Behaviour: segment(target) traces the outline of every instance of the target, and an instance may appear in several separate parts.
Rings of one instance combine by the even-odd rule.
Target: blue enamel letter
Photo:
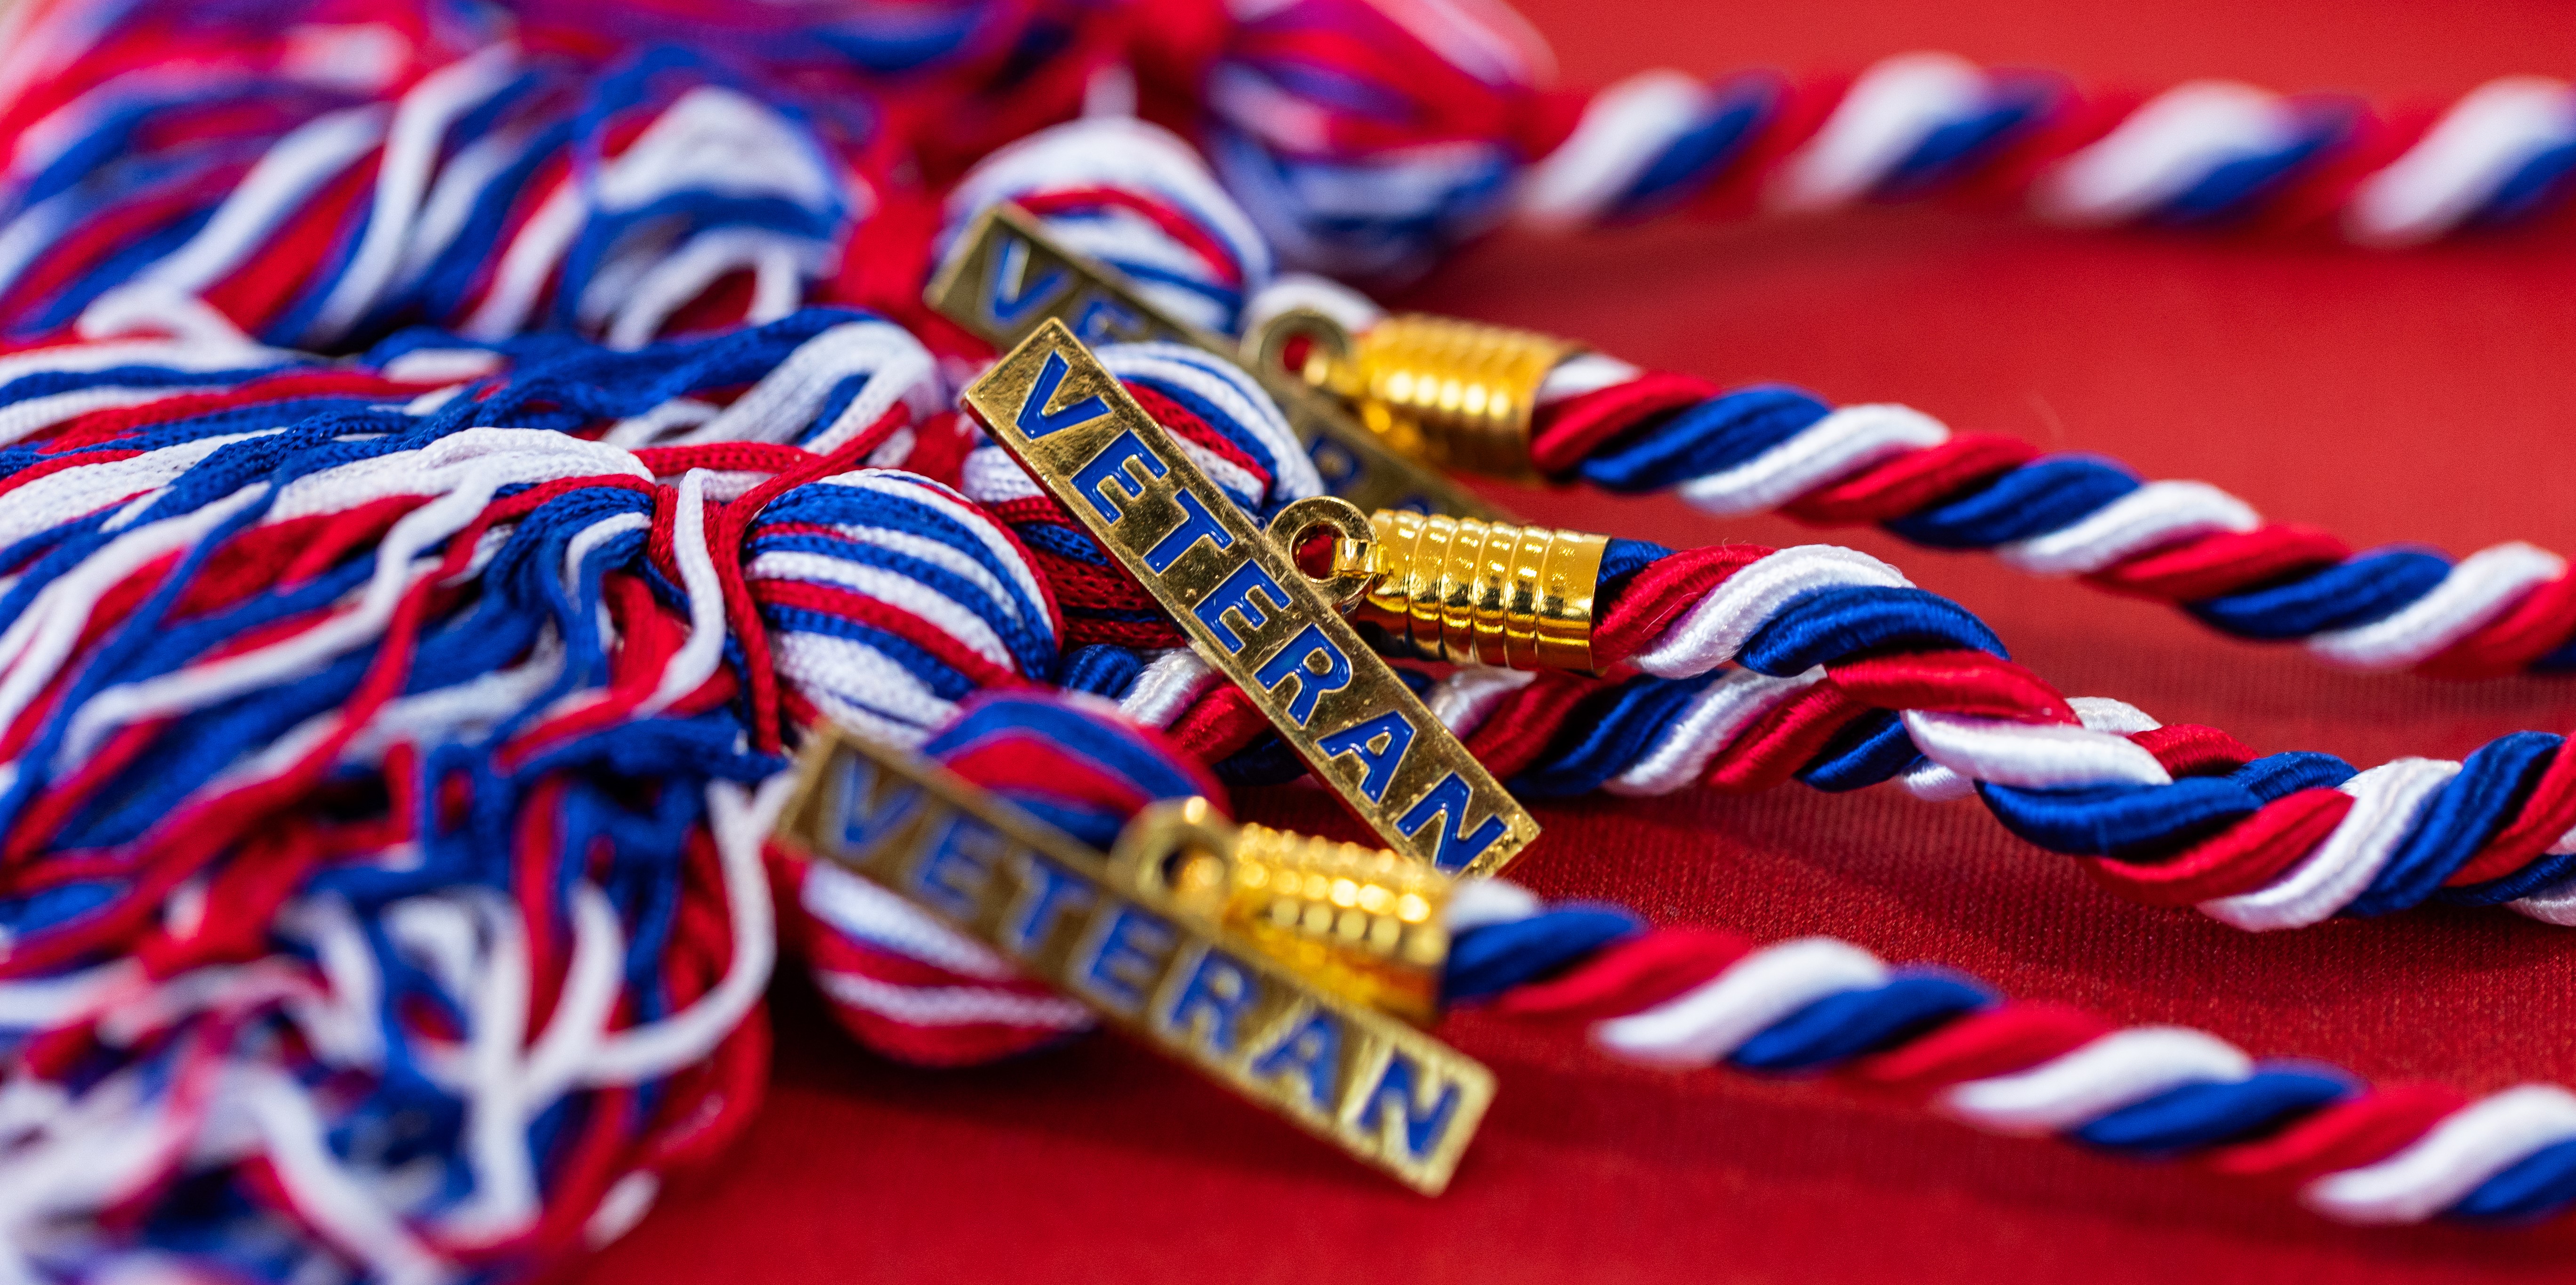
[[[1228,1056],[1234,1051],[1239,1035],[1236,1022],[1258,996],[1258,982],[1238,961],[1216,949],[1205,950],[1165,1021],[1166,1028],[1191,1033],[1211,1052]]]
[[[1021,321],[1044,304],[1062,283],[1065,274],[1060,270],[1050,271],[1033,282],[1024,279],[1031,251],[1027,242],[1014,238],[1003,242],[992,262],[992,270],[988,285],[988,308],[996,323],[1005,330],[1016,328]]]
[[[1031,439],[1043,438],[1055,432],[1084,424],[1108,414],[1107,404],[1101,396],[1094,395],[1052,413],[1045,409],[1055,396],[1069,368],[1061,353],[1050,351],[1033,387],[1016,418],[1017,428]]]
[[[1471,835],[1466,829],[1471,798],[1467,783],[1453,770],[1427,792],[1397,821],[1401,831],[1409,835],[1438,818],[1439,826],[1438,855],[1434,862],[1441,870],[1453,873],[1464,868],[1505,833],[1506,825],[1500,816],[1489,815]]]
[[[1173,929],[1159,919],[1132,906],[1121,905],[1111,912],[1112,918],[1088,961],[1080,965],[1077,977],[1085,990],[1105,1004],[1131,1013],[1142,1005],[1165,955],[1174,947]]]
[[[1107,488],[1112,483],[1130,499],[1141,495],[1141,485],[1124,463],[1131,459],[1141,462],[1150,475],[1161,477],[1168,473],[1168,466],[1148,450],[1132,430],[1108,443],[1075,473],[1075,485],[1082,495],[1104,518],[1112,522],[1120,521],[1124,512]]]
[[[1323,737],[1318,746],[1327,755],[1353,754],[1364,765],[1366,774],[1359,788],[1371,801],[1381,801],[1394,773],[1415,735],[1415,729],[1400,709],[1390,711]],[[1382,749],[1375,746],[1381,739],[1385,742]]]
[[[1217,521],[1193,493],[1184,490],[1175,493],[1175,498],[1183,512],[1183,521],[1149,549],[1144,559],[1151,570],[1163,573],[1199,540],[1208,539],[1218,549],[1231,547],[1235,540]]]
[[[1323,1010],[1313,1010],[1292,1030],[1257,1059],[1249,1069],[1254,1076],[1267,1082],[1292,1072],[1303,1076],[1311,1103],[1318,1112],[1329,1113],[1333,1110],[1342,1038],[1339,1020]]]
[[[1282,682],[1294,680],[1297,686],[1288,706],[1291,717],[1301,726],[1310,721],[1321,695],[1348,687],[1354,675],[1349,658],[1314,625],[1309,623],[1258,668],[1256,678],[1263,688],[1275,690]],[[1325,666],[1320,672],[1308,663],[1320,656]]]
[[[1455,1084],[1444,1084],[1434,1104],[1426,1111],[1418,1110],[1416,1081],[1422,1070],[1401,1051],[1394,1053],[1358,1116],[1356,1125],[1374,1136],[1381,1133],[1385,1107],[1391,1099],[1400,1117],[1407,1150],[1417,1159],[1430,1155],[1446,1132],[1459,1101]]]
[[[1193,614],[1213,632],[1218,642],[1230,652],[1241,652],[1246,644],[1233,625],[1222,619],[1230,609],[1236,613],[1244,629],[1256,631],[1268,621],[1270,612],[1287,609],[1285,590],[1256,564],[1247,560],[1192,608]]]

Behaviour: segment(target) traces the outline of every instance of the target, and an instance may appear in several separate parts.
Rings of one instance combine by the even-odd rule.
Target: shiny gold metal
[[[1600,535],[1382,510],[1370,517],[1376,547],[1369,555],[1370,564],[1380,567],[1357,611],[1358,618],[1378,623],[1405,640],[1420,657],[1457,663],[1594,672],[1591,642],[1598,578],[1608,539]]]
[[[1391,314],[1355,337],[1325,313],[1296,308],[1271,319],[1246,339],[1257,369],[1285,369],[1292,340],[1305,340],[1306,348],[1296,366],[1303,381],[1345,401],[1371,432],[1405,455],[1451,467],[1510,477],[1530,476],[1529,440],[1539,386],[1552,368],[1582,348],[1545,334],[1423,314]]]
[[[1210,481],[1062,323],[1048,320],[964,393],[966,406],[1168,611],[1204,659],[1243,689],[1324,782],[1395,851],[1452,872],[1489,873],[1501,867],[1537,836],[1537,823],[1375,654],[1299,566]],[[1339,540],[1375,539],[1373,531],[1346,502],[1302,509],[1301,529],[1329,523]]]
[[[1440,977],[1449,943],[1442,917],[1454,884],[1436,869],[1390,851],[1250,824],[1228,825],[1202,798],[1152,807],[1130,822],[1111,855],[1111,876],[1162,893],[1184,909],[1225,926],[1312,982],[1346,999],[1426,1024],[1438,1015]]]
[[[984,212],[957,242],[924,294],[933,309],[1002,349],[1017,346],[1049,319],[1061,321],[1085,344],[1164,339],[1189,344],[1238,363],[1242,360],[1234,343],[1167,315],[1136,292],[1117,271],[1054,243],[1036,219],[1007,202]],[[1270,393],[1313,460],[1329,491],[1366,508],[1392,507],[1510,521],[1512,515],[1377,439],[1336,400],[1306,385],[1279,366],[1248,370]]]
[[[817,728],[799,757],[800,785],[778,827],[778,838],[858,873],[1093,1008],[1108,1023],[1428,1195],[1443,1190],[1495,1093],[1491,1071],[1396,1017],[1316,984],[1246,937],[1147,880],[1112,875],[1110,859],[933,763],[828,726]]]

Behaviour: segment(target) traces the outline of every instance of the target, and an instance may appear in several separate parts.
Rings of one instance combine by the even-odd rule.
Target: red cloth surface
[[[779,1060],[765,1114],[727,1161],[679,1188],[584,1273],[592,1281],[1946,1281],[2505,1280],[2576,1275],[2576,1231],[2353,1230],[2306,1215],[2276,1193],[2177,1166],[2125,1164],[2054,1143],[1996,1139],[1828,1085],[1617,1067],[1570,1038],[1470,1016],[1445,1033],[1498,1071],[1501,1097],[1447,1196],[1419,1199],[1139,1048],[1105,1037],[994,1069],[927,1073],[883,1064],[832,1033],[801,977],[776,987]],[[1964,210],[1908,208],[1796,223],[1655,226],[1557,246],[1497,240],[1417,285],[1400,302],[1576,335],[1629,359],[1730,381],[1785,379],[1841,401],[1902,400],[1966,428],[2117,455],[2149,474],[2214,481],[2277,517],[2326,525],[2360,544],[2420,540],[2459,554],[2510,537],[2576,552],[2576,222],[2390,256],[2325,240],[2074,233]],[[1831,797],[1795,785],[1752,799],[1699,794],[1538,808],[1547,834],[1512,873],[1553,895],[1616,898],[1659,918],[1778,936],[1832,932],[1892,957],[1956,965],[2023,996],[2077,1002],[2124,1021],[2199,1024],[2262,1054],[2316,1055],[2381,1079],[2435,1079],[2473,1091],[2576,1073],[2576,936],[2501,912],[2437,910],[2261,937],[2112,899],[2069,862],[2016,842],[1973,803],[1929,806],[1891,789]],[[2564,8],[2534,0],[2469,6],[2198,0],[2140,8],[1869,0],[1772,7],[1549,0],[1524,7],[1560,50],[1569,83],[1597,83],[1639,66],[1843,68],[1925,46],[2148,86],[2198,74],[2438,99],[2504,72],[2576,73],[2576,32]],[[2409,753],[2454,756],[2509,729],[2576,727],[2576,681],[2461,684],[2333,672],[2290,651],[2226,641],[2163,609],[1858,532],[1700,518],[1674,502],[1510,496],[1526,514],[1667,543],[1834,541],[1868,549],[1985,615],[2021,659],[2070,693],[2121,696],[2164,719],[2220,725],[2260,750],[2324,749],[2366,764]],[[1317,794],[1288,788],[1247,800],[1260,818],[1358,836]]]

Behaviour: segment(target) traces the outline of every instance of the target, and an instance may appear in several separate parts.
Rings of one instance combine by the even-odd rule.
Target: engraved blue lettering
[[[1105,398],[1095,394],[1051,413],[1046,408],[1055,396],[1070,368],[1061,353],[1050,351],[1030,393],[1016,417],[1017,429],[1033,440],[1095,420],[1110,413]]]
[[[874,765],[854,753],[845,760],[840,795],[843,810],[842,845],[853,852],[861,853],[888,838],[919,813],[924,792],[918,787],[907,782],[888,784]]]
[[[1259,996],[1257,979],[1238,961],[1218,950],[1208,949],[1201,956],[1165,1020],[1166,1029],[1187,1033],[1209,1051],[1221,1056],[1233,1054],[1239,1037],[1238,1020]]]
[[[1339,1019],[1322,1010],[1310,1010],[1287,1034],[1254,1060],[1249,1069],[1255,1078],[1267,1082],[1292,1073],[1303,1077],[1310,1101],[1317,1112],[1330,1113],[1334,1105],[1338,1081],[1342,1033]]]
[[[1366,770],[1359,791],[1373,802],[1381,801],[1404,755],[1415,737],[1415,728],[1401,710],[1392,710],[1321,738],[1318,745],[1327,756],[1354,754]]]
[[[1288,603],[1285,593],[1271,576],[1256,564],[1247,560],[1191,608],[1195,616],[1211,630],[1219,644],[1229,652],[1241,652],[1246,644],[1234,625],[1223,619],[1227,612],[1234,611],[1244,631],[1257,631],[1268,621],[1270,612],[1286,610]]]
[[[1113,485],[1131,499],[1142,495],[1142,482],[1125,464],[1131,460],[1140,462],[1151,476],[1160,478],[1169,472],[1168,466],[1151,452],[1131,429],[1122,433],[1105,446],[1078,470],[1074,479],[1077,488],[1087,501],[1107,520],[1114,523],[1122,519],[1124,511],[1109,489]]]
[[[1029,243],[1016,237],[1004,241],[993,258],[988,285],[988,308],[995,322],[1004,329],[1014,329],[1048,300],[1062,284],[1065,274],[1062,269],[1050,270],[1033,282],[1024,280],[1031,254]]]
[[[1092,345],[1143,337],[1149,331],[1142,318],[1117,300],[1096,295],[1085,300],[1070,327],[1078,338]]]
[[[1175,492],[1175,498],[1183,512],[1182,522],[1147,551],[1145,560],[1150,569],[1158,573],[1164,572],[1196,543],[1205,538],[1218,549],[1231,548],[1235,539],[1209,512],[1195,494],[1185,490]]]
[[[1435,1101],[1425,1110],[1418,1101],[1417,1081],[1428,1076],[1410,1057],[1398,1049],[1369,1093],[1355,1124],[1372,1137],[1383,1137],[1386,1104],[1393,1102],[1408,1153],[1417,1160],[1430,1156],[1446,1133],[1460,1101],[1457,1085],[1444,1082]]]
[[[1088,960],[1078,965],[1077,977],[1084,990],[1103,1003],[1129,1013],[1141,1007],[1166,956],[1175,945],[1175,934],[1166,922],[1131,905],[1120,905],[1110,912],[1111,919]]]
[[[1410,836],[1437,818],[1439,841],[1435,864],[1444,871],[1453,873],[1463,868],[1503,836],[1507,828],[1501,816],[1490,815],[1471,834],[1467,829],[1471,796],[1467,783],[1453,770],[1427,792],[1397,821],[1400,831]]]
[[[1025,859],[1024,891],[1015,912],[1002,927],[1003,944],[1019,954],[1033,954],[1042,949],[1060,914],[1090,901],[1094,895],[1089,885],[1051,861],[1031,854]]]
[[[992,875],[995,833],[973,818],[961,814],[954,817],[914,871],[911,881],[913,893],[933,908],[960,919],[971,919]]]
[[[1315,624],[1307,624],[1258,668],[1256,679],[1265,690],[1274,690],[1283,682],[1294,681],[1297,685],[1289,704],[1290,716],[1301,726],[1310,721],[1321,695],[1348,687],[1354,676],[1350,659]],[[1321,660],[1320,670],[1313,662]]]

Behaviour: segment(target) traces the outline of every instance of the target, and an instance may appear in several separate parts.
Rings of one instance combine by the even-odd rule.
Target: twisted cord
[[[1584,353],[1561,362],[1542,384],[1530,434],[1532,462],[1551,478],[1628,494],[1670,490],[1698,509],[1721,517],[1775,511],[1818,526],[1870,523],[1926,548],[1985,550],[2031,575],[2076,577],[2113,592],[2171,602],[2218,631],[2253,641],[2297,642],[2325,662],[2356,670],[2412,670],[2448,679],[2560,673],[2576,667],[2576,581],[2563,557],[2521,541],[2507,541],[2456,560],[2416,545],[2357,550],[2318,528],[2267,520],[2239,497],[2200,481],[2142,480],[2117,461],[2086,453],[2043,453],[2013,437],[1959,432],[1912,408],[1891,404],[1830,405],[1794,387],[1755,384],[1731,390],[1689,375],[1644,371],[1606,355]],[[1290,307],[1322,308],[1362,331],[1384,316],[1365,296],[1314,277],[1286,277],[1253,299],[1247,314],[1258,321]]]
[[[1448,908],[1452,943],[1442,986],[1446,1003],[1525,1020],[1580,1024],[1603,1053],[1651,1066],[1813,1077],[1826,1074],[1912,1100],[1970,1127],[2011,1136],[2047,1136],[2143,1161],[2188,1158],[2208,1169],[2293,1191],[2308,1209],[2345,1223],[2522,1223],[2559,1214],[2576,1201],[2576,1095],[2554,1085],[2518,1085],[2475,1099],[2436,1085],[2371,1086],[2345,1070],[2309,1060],[2258,1060],[2227,1041],[2186,1027],[2123,1027],[2061,1004],[2015,1002],[1958,973],[1930,967],[1893,968],[1860,947],[1823,937],[1760,946],[1735,934],[1696,928],[1651,928],[1615,906],[1547,905],[1508,881],[1468,882]],[[1210,789],[1178,747],[1058,696],[1032,694],[984,696],[930,745],[955,771],[1101,845],[1143,800]],[[907,1014],[950,1061],[1039,1046],[1085,1026],[1083,1009],[1049,997],[988,952],[857,877],[837,874],[867,906],[868,929],[901,955],[918,990]]]
[[[2222,1038],[2180,1026],[2122,1027],[2063,1005],[2014,1001],[1948,969],[1889,966],[1865,949],[1827,937],[1760,945],[1726,932],[1646,928],[1627,913],[1599,906],[1545,907],[1517,886],[1493,880],[1460,897],[1455,906],[1447,999],[1517,1017],[1581,1023],[1595,1046],[1623,1060],[1679,1069],[1718,1066],[1764,1075],[1835,1075],[1864,1087],[1901,1094],[1971,1127],[2012,1136],[2045,1136],[2144,1161],[2186,1158],[2217,1172],[2292,1189],[2305,1207],[2334,1220],[2363,1225],[2424,1222],[2522,1223],[2556,1215],[2576,1203],[2576,1095],[2556,1085],[2522,1084],[2475,1099],[2432,1085],[2371,1086],[2343,1069],[2307,1060],[2258,1060]]]
[[[1536,35],[1503,10],[1299,0],[1265,8],[1231,29],[1206,79],[1206,147],[1221,176],[1291,266],[1351,279],[1416,274],[1453,244],[1507,222],[1560,231],[1693,209],[1796,214],[1956,191],[2064,224],[2331,224],[2355,244],[2397,247],[2529,217],[2561,200],[2576,159],[2576,90],[2557,80],[2517,75],[2482,85],[2440,111],[2384,110],[2345,95],[2283,95],[2234,81],[2192,81],[2151,96],[2087,92],[2053,71],[1985,68],[1944,53],[1888,57],[1853,78],[1798,80],[1763,71],[1706,79],[1667,69],[1639,72],[1588,96],[1545,93],[1549,53]]]
[[[2210,627],[2249,641],[2296,641],[2328,663],[2363,670],[2413,669],[2448,678],[2562,672],[2576,665],[2576,581],[2562,557],[2524,542],[2508,541],[2455,560],[2430,549],[2402,545],[2359,551],[2321,530],[2266,519],[2236,496],[2200,481],[2144,481],[2115,461],[2088,454],[2041,453],[2016,439],[1957,433],[1923,413],[1895,405],[1830,406],[1796,389],[1767,385],[1728,390],[1687,376],[1641,372],[1601,357],[1568,362],[1533,426],[1533,456],[1554,476],[1628,493],[1670,489],[1704,512],[1728,516],[1774,509],[1818,525],[1871,523],[1927,548],[1988,550],[2018,569],[2044,576],[2076,576],[2115,592],[2173,602]]]

